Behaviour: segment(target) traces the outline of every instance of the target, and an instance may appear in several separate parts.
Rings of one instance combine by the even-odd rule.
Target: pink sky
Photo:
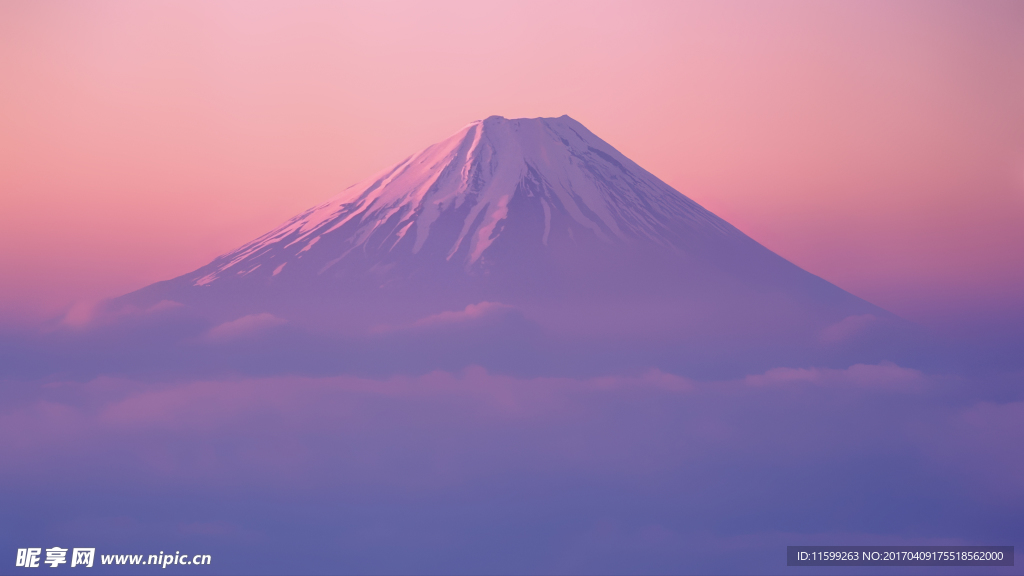
[[[970,314],[1024,314],[1024,3],[952,3],[436,3],[4,3],[0,9],[0,315],[23,318],[53,313],[77,301],[113,296],[190,271],[354,183],[481,118],[571,115],[642,166],[791,261],[882,307],[932,325]]]

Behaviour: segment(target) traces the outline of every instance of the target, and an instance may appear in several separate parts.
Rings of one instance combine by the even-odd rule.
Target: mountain
[[[232,275],[270,280],[276,277],[341,277],[348,273],[364,273],[382,266],[398,266],[407,277],[420,267],[451,266],[471,276],[509,263],[508,251],[538,253],[571,245],[628,245],[640,242],[685,251],[689,234],[720,236],[724,242],[743,238],[734,228],[640,168],[568,116],[554,119],[508,120],[497,116],[470,124],[451,137],[416,154],[307,211],[252,242],[221,257],[191,277],[196,287],[227,281]]]
[[[505,336],[518,333],[520,341],[557,341],[564,350],[632,350],[653,364],[714,358],[722,362],[763,358],[769,365],[783,357],[800,359],[847,349],[884,325],[900,325],[899,319],[786,261],[640,167],[572,118],[507,119],[495,116],[477,122],[365,180],[193,272],[116,299],[111,308],[152,309],[160,303],[180,305],[214,325],[261,318],[322,333],[379,339],[381,334],[433,334],[431,327],[463,326],[463,345],[487,331],[497,347]],[[890,347],[874,338],[867,356],[885,355]],[[422,336],[438,347],[443,336]]]

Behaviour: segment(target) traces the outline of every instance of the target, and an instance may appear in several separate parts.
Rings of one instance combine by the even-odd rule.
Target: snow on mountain
[[[781,258],[637,165],[570,117],[507,120],[494,116],[469,124],[450,137],[415,154],[191,273],[146,287],[106,303],[93,339],[112,342],[110,363],[135,363],[146,357],[173,373],[185,359],[216,369],[254,373],[286,372],[386,374],[460,369],[472,365],[517,374],[601,374],[652,368],[700,377],[735,377],[779,366],[838,366],[914,359],[920,338],[907,323]]]
[[[654,177],[570,117],[507,120],[494,116],[469,124],[454,135],[349,188],[328,201],[297,216],[276,229],[219,258],[192,281],[195,286],[206,286],[230,275],[243,276],[256,273],[271,277],[287,273],[297,260],[317,261],[316,275],[324,275],[353,252],[374,253],[386,259],[389,253],[419,254],[428,246],[442,257],[467,269],[488,263],[488,251],[514,220],[528,218],[531,206],[543,222],[534,232],[536,244],[547,245],[552,241],[552,226],[576,241],[587,235],[607,244],[628,244],[640,241],[685,251],[681,232],[738,237],[743,236],[731,226]]]
[[[831,360],[840,365],[894,359],[899,319],[781,258],[637,165],[570,117],[507,120],[496,116],[469,124],[450,137],[357,184],[192,273],[151,285],[110,302],[111,317],[136,321],[140,341],[164,341],[169,338],[252,351],[237,366],[273,365],[330,371],[363,366],[366,371],[453,369],[475,363],[504,370],[556,371],[566,366],[613,370],[654,366],[685,372],[704,366],[715,374]],[[149,314],[161,301],[181,304],[167,313]]]

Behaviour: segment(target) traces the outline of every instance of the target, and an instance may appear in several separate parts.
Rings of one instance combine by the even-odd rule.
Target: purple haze
[[[0,335],[0,488],[0,548],[95,546],[98,554],[202,553],[214,556],[211,567],[168,567],[168,573],[672,573],[808,573],[785,567],[785,546],[820,544],[1020,544],[1024,519],[1024,365],[1014,338],[1001,338],[1002,348],[980,346],[981,338],[945,341],[792,265],[658,180],[570,118],[514,120],[492,116],[390,168],[197,271],[106,302],[86,317]],[[927,569],[899,573],[1015,573],[1013,569]],[[857,568],[833,573],[894,573],[894,569]],[[95,567],[92,572],[130,573],[130,567]],[[18,573],[11,560],[0,572]]]

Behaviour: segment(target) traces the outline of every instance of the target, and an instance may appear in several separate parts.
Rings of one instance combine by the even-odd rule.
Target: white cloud
[[[512,307],[504,304],[484,301],[476,304],[467,305],[465,309],[457,311],[446,311],[420,319],[412,325],[416,327],[421,327],[460,323],[478,319],[512,309]]]
[[[212,341],[224,341],[255,334],[286,323],[286,321],[269,313],[262,313],[245,316],[216,326],[206,333],[205,338]]]
[[[922,390],[926,379],[922,373],[914,369],[904,368],[890,362],[884,362],[876,365],[856,364],[844,369],[818,368],[773,368],[761,374],[748,376],[743,380],[746,384],[754,386],[789,386],[805,384],[910,391]]]
[[[821,339],[827,343],[835,343],[844,342],[861,335],[868,331],[871,327],[877,323],[878,318],[870,314],[848,316],[840,321],[825,328],[821,333]]]

